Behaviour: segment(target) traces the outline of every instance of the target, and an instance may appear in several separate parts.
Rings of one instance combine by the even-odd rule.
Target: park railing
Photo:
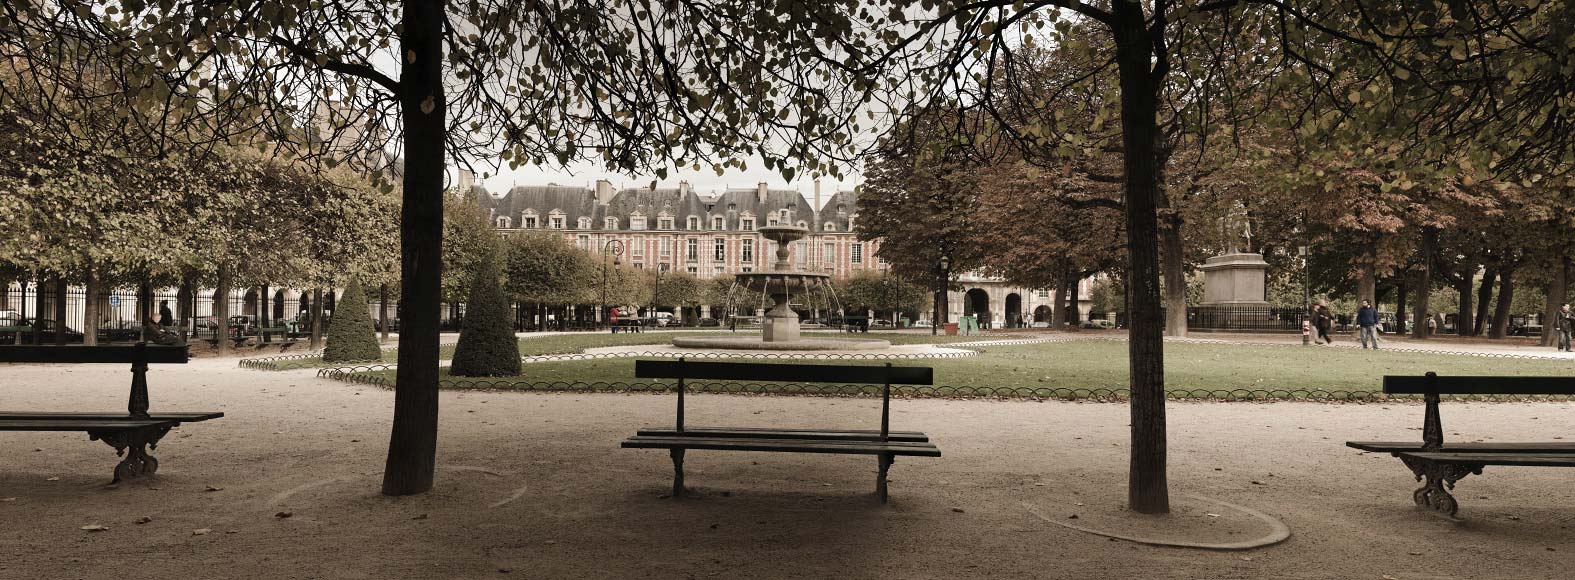
[[[1240,331],[1253,332],[1300,332],[1306,313],[1305,308],[1295,307],[1241,305],[1209,305],[1187,307],[1188,328],[1198,330]]]

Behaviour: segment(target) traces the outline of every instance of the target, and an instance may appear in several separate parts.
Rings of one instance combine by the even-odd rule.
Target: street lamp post
[[[657,312],[658,302],[660,298],[660,291],[661,275],[666,264],[657,264],[656,271],[655,286],[649,310],[649,314],[652,320],[653,326],[657,321]]]
[[[1301,258],[1303,267],[1304,287],[1303,337],[1303,345],[1306,346],[1310,345],[1311,335],[1310,321],[1312,317],[1310,294],[1310,271],[1308,259],[1309,250],[1307,245],[1302,245],[1298,247],[1298,253]]]
[[[602,250],[603,255],[602,290],[602,295],[600,311],[601,319],[604,323],[610,319],[607,303],[608,283],[608,276],[607,259],[610,248],[612,251],[614,267],[619,265],[619,260],[623,251],[623,243],[617,239],[610,239],[604,243]]]
[[[949,257],[943,255],[939,262],[939,269],[940,277],[938,281],[937,304],[937,314],[935,322],[932,326],[932,335],[936,334],[939,326],[944,325],[949,317],[949,299],[947,286],[949,281]]]

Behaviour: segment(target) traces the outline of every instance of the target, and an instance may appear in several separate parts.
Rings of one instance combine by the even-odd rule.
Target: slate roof
[[[594,188],[552,185],[538,186],[516,186],[502,196],[491,196],[481,185],[474,185],[468,193],[490,217],[508,216],[515,227],[521,227],[526,210],[534,210],[540,227],[547,227],[547,216],[554,210],[565,212],[565,229],[579,229],[578,222],[581,217],[591,217],[591,230],[602,230],[607,217],[617,218],[617,229],[630,230],[630,216],[639,211],[647,220],[646,230],[657,230],[660,213],[666,212],[672,216],[675,230],[686,230],[689,216],[699,217],[702,229],[710,230],[713,216],[724,216],[726,231],[739,231],[743,216],[752,215],[757,228],[766,226],[784,210],[788,210],[788,225],[798,225],[801,221],[813,232],[821,232],[827,220],[834,224],[837,232],[849,231],[848,217],[856,212],[856,194],[850,190],[834,193],[818,215],[806,197],[794,189],[767,189],[763,198],[757,188],[731,188],[721,193],[701,194],[692,189],[635,187],[616,191],[605,205],[598,205]]]

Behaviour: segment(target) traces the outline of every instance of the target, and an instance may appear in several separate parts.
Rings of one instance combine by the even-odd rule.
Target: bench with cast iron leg
[[[221,412],[150,413],[146,374],[149,364],[166,363],[185,364],[189,357],[187,346],[151,346],[140,343],[133,346],[0,346],[0,363],[132,363],[132,380],[127,412],[68,412],[0,411],[0,431],[83,431],[93,440],[102,441],[114,448],[122,459],[114,469],[114,482],[155,473],[159,466],[158,460],[148,453],[172,429],[182,423],[203,421],[223,417]]]
[[[1414,503],[1452,518],[1458,513],[1458,501],[1449,493],[1458,481],[1469,475],[1481,474],[1484,466],[1575,467],[1575,443],[1559,442],[1475,442],[1445,443],[1438,405],[1442,395],[1575,395],[1575,377],[1513,377],[1467,376],[1441,377],[1432,372],[1422,376],[1385,376],[1383,389],[1386,394],[1420,394],[1424,396],[1425,409],[1422,442],[1350,441],[1347,446],[1365,451],[1387,453],[1399,458],[1424,485],[1413,492]]]
[[[878,458],[877,495],[884,504],[888,499],[887,474],[897,456],[939,457],[941,453],[924,433],[909,431],[890,431],[889,426],[890,391],[893,384],[933,385],[932,369],[921,367],[866,366],[691,362],[681,358],[676,361],[636,361],[636,378],[677,378],[677,412],[675,429],[653,428],[642,429],[622,443],[623,448],[668,448],[674,467],[673,498],[682,498],[687,492],[684,483],[683,462],[686,450],[747,451],[874,455]],[[686,427],[684,421],[686,380],[767,381],[804,383],[881,384],[882,388],[881,430],[790,429],[747,427]]]

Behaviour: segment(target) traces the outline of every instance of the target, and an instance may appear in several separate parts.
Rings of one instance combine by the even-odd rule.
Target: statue
[[[1226,240],[1227,249],[1226,254],[1234,254],[1243,253],[1242,248],[1238,246],[1239,239],[1245,238],[1247,254],[1252,251],[1252,232],[1245,205],[1238,201],[1226,214],[1223,220],[1223,234]]]

